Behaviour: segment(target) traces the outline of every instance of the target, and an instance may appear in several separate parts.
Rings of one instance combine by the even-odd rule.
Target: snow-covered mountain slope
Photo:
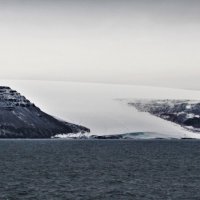
[[[22,95],[16,91],[8,87],[0,86],[0,138],[50,138],[55,135],[59,133],[71,133],[86,132],[90,130],[86,128],[78,125],[65,122],[57,119],[47,114],[42,111]]]
[[[196,132],[200,132],[200,101],[190,100],[172,100],[166,99],[168,100],[137,100],[129,102],[128,104],[135,107],[138,110],[142,112],[147,112],[151,114],[161,118],[175,123],[178,124],[187,129]]]
[[[136,108],[126,105],[132,99],[142,99],[146,98],[157,99],[183,99],[200,100],[200,91],[193,91],[163,88],[123,85],[100,84],[84,83],[62,82],[40,81],[1,81],[1,84],[9,85],[25,94],[28,98],[33,100],[41,109],[49,113],[51,113],[67,121],[74,122],[81,124],[91,129],[91,135],[103,135],[118,134],[138,132],[157,133],[163,137],[174,137],[178,138],[185,137],[191,137],[200,138],[199,134],[190,132],[175,124],[164,120],[147,113],[138,112]],[[119,101],[116,99],[127,99],[124,101]]]

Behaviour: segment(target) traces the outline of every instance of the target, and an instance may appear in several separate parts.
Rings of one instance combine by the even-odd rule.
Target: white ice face
[[[200,137],[200,135],[185,130],[179,126],[150,115],[151,114],[136,111],[133,107],[128,106],[127,103],[130,99],[143,99],[147,98],[156,99],[183,99],[200,100],[200,92],[196,91],[179,90],[173,89],[148,87],[136,86],[100,84],[83,83],[61,82],[33,81],[1,81],[1,85],[7,85],[16,90],[36,104],[39,107],[46,112],[50,114],[63,119],[67,121],[83,125],[91,129],[91,134],[103,135],[110,134],[116,134],[134,132],[153,132],[161,134],[165,137],[175,137],[179,138],[188,136],[193,137]]]

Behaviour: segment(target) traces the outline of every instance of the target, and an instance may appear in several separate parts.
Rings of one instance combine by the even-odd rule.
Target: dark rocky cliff
[[[88,128],[78,125],[73,124],[59,120],[49,115],[42,111],[32,103],[23,96],[16,91],[11,89],[12,88],[0,86],[0,138],[50,138],[58,134],[76,133],[80,132],[84,133],[85,132],[91,132]]]

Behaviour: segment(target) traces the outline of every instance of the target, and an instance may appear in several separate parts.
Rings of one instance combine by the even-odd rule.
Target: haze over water
[[[200,1],[196,0],[125,0],[103,0],[99,1],[95,0],[58,0],[54,1],[50,0],[0,0],[0,66],[1,70],[0,79],[73,81],[147,85],[178,88],[200,89],[199,75],[200,75],[199,61],[200,41],[200,12],[199,14]]]

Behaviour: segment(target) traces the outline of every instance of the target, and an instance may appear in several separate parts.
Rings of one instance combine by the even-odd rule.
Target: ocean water
[[[142,140],[140,141],[126,140],[31,140],[0,140],[0,200],[24,200],[28,199],[35,200],[116,200],[163,200],[187,200],[200,199],[200,141],[196,140]]]

